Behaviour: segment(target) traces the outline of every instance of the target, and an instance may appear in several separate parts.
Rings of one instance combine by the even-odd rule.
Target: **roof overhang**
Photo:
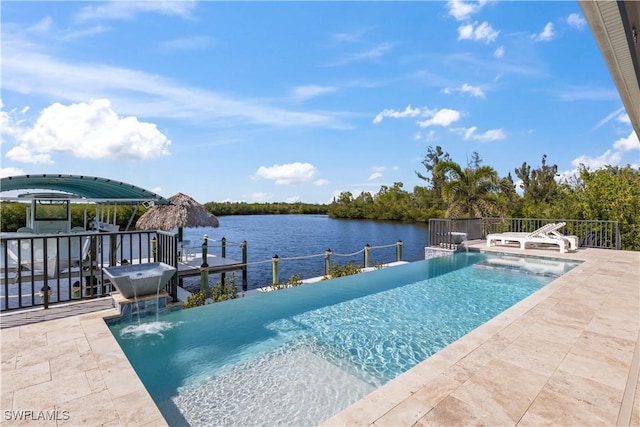
[[[607,64],[637,136],[640,137],[640,1],[605,1],[579,0],[582,9]]]
[[[156,204],[166,205],[171,203],[168,199],[142,188],[122,182],[109,179],[90,176],[53,174],[39,174],[35,175],[10,176],[0,179],[0,192],[13,192],[21,190],[41,190],[61,192],[59,198],[64,198],[63,193],[70,198],[74,197],[83,201],[101,203],[139,203],[152,202]],[[15,199],[15,197],[3,197],[3,199]]]

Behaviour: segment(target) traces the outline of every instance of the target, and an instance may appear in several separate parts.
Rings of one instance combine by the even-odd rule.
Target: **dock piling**
[[[279,275],[278,266],[279,258],[277,254],[272,257],[272,285],[275,286],[279,283]]]
[[[370,250],[371,248],[369,244],[366,244],[364,248],[364,268],[368,268],[370,263]]]
[[[226,238],[224,237],[222,237],[221,242],[221,256],[223,259],[226,258]],[[223,286],[225,285],[226,275],[227,274],[223,271],[221,274],[221,282]]]
[[[328,276],[329,276],[330,272],[331,262],[331,256],[332,252],[330,248],[328,248],[325,252],[325,275]]]
[[[242,288],[243,292],[246,292],[248,287],[247,266],[247,241],[245,240],[240,244],[242,251]]]
[[[202,251],[202,263],[200,269],[200,290],[206,292],[208,285],[209,267],[207,263],[208,241],[208,237],[206,234],[203,236]]]

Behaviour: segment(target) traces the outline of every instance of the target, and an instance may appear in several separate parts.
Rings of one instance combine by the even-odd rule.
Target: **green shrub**
[[[330,265],[328,275],[323,276],[323,280],[327,280],[333,278],[342,277],[357,274],[361,272],[362,267],[361,265],[357,265],[351,262],[346,263],[343,267],[336,263]]]
[[[236,285],[235,274],[232,274],[230,279],[226,277],[224,285],[220,282],[218,282],[211,288],[207,287],[200,289],[200,291],[189,296],[183,306],[184,309],[205,305],[209,302],[219,302],[238,298],[238,290]]]
[[[291,276],[285,283],[279,283],[271,286],[272,290],[279,290],[299,286],[303,284],[302,279],[300,274],[298,274]]]

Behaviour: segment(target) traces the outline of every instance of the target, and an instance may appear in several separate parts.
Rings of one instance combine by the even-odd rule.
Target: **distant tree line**
[[[313,204],[297,202],[293,203],[280,202],[276,203],[217,202],[209,202],[204,204],[205,208],[216,216],[233,215],[293,214],[328,214],[328,204]],[[0,227],[3,232],[14,231],[26,224],[26,211],[29,207],[29,203],[13,202],[1,202],[0,207],[0,214],[1,222]],[[133,213],[130,229],[134,229],[137,219],[147,211],[143,206],[139,206],[137,210],[135,205],[119,205],[115,208],[111,207],[111,216],[117,208],[116,222],[124,231]],[[72,227],[84,225],[85,210],[89,221],[95,216],[95,204],[71,203],[71,213]]]
[[[426,182],[426,186],[415,186],[412,192],[405,190],[401,182],[394,183],[391,187],[383,185],[377,193],[364,192],[355,196],[350,192],[343,192],[329,205],[328,214],[335,218],[389,220],[423,222],[431,218],[491,217],[538,218],[561,218],[581,220],[607,220],[618,221],[620,225],[622,248],[640,251],[640,171],[630,166],[609,166],[593,171],[581,165],[578,176],[565,180],[558,180],[557,165],[548,165],[546,155],[542,156],[541,166],[533,167],[525,162],[513,170],[521,185],[518,192],[512,173],[500,178],[494,168],[483,165],[479,154],[474,152],[470,161],[464,166],[452,161],[450,155],[438,147],[429,147],[422,162],[426,172],[415,171],[418,177]]]
[[[289,203],[282,202],[268,203],[227,202],[208,202],[204,204],[205,208],[216,216],[231,215],[256,215],[279,214],[328,214],[328,205],[324,204],[312,204],[299,202]]]
[[[3,201],[0,205],[0,228],[2,232],[11,232],[26,225],[26,212],[30,205],[29,203]],[[116,223],[124,230],[127,226],[132,215],[130,231],[135,228],[135,223],[138,219],[146,210],[144,207],[132,205],[120,205],[109,208],[112,219],[116,208]],[[84,203],[71,203],[71,227],[84,226],[85,216],[85,211],[89,223],[96,215],[96,205]]]

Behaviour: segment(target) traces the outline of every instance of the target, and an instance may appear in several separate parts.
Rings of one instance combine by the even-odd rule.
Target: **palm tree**
[[[433,173],[445,175],[445,182],[442,188],[442,196],[448,206],[444,215],[449,218],[455,218],[463,216],[476,217],[490,216],[501,213],[502,208],[497,195],[500,188],[499,179],[496,171],[490,166],[467,167],[463,169],[458,163],[451,161],[445,161],[437,164]]]

